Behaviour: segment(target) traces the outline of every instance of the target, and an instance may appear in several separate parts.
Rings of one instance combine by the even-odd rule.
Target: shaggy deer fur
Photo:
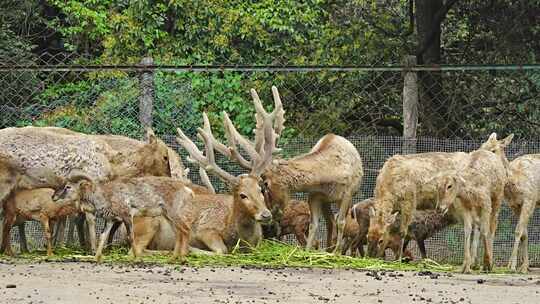
[[[436,210],[425,209],[427,210],[416,210],[413,215],[413,219],[409,227],[408,234],[405,241],[404,250],[406,250],[408,244],[411,239],[415,240],[420,251],[422,259],[428,258],[425,246],[425,241],[433,236],[438,232],[448,227],[457,223],[459,221],[452,214],[446,213]],[[394,244],[402,244],[399,232],[400,222],[400,218],[398,217],[395,222],[390,228],[391,240],[392,238]],[[393,249],[395,254],[399,251]],[[412,254],[408,257],[412,258]]]
[[[256,199],[236,199],[231,195],[210,193],[208,189],[197,185],[189,184],[195,195],[193,203],[198,209],[193,215],[191,238],[190,243],[192,251],[209,250],[217,254],[228,253],[240,240],[254,247],[260,242],[262,234],[261,227],[256,219],[258,214],[265,212],[266,206],[258,203]],[[135,246],[143,249],[147,247],[156,250],[171,250],[174,245],[173,229],[169,223],[162,217],[151,218],[150,217],[134,219],[134,233],[140,232],[145,235],[135,242]],[[247,183],[251,180],[246,180],[241,183]],[[257,183],[250,186],[256,188]]]
[[[24,169],[13,157],[0,153],[0,219],[5,222],[3,213],[4,205],[17,191],[34,189],[44,187],[58,188],[62,187],[65,181],[50,170],[46,168],[34,168]],[[22,219],[18,219],[15,223],[18,227],[21,238],[21,249],[28,252],[27,247],[24,226],[24,222]],[[3,228],[0,232],[0,244],[4,242],[1,237],[4,233]],[[3,223],[0,227],[4,227]]]
[[[18,161],[26,168],[41,167],[47,167],[60,176],[65,178],[74,170],[80,170],[85,172],[96,181],[103,182],[119,177],[124,178],[142,176],[170,176],[183,181],[187,181],[186,173],[179,156],[163,142],[155,136],[151,129],[147,129],[146,137],[147,141],[143,142],[122,136],[112,135],[87,135],[62,128],[50,127],[25,127],[23,128],[9,128],[0,130],[0,135],[3,139],[0,143],[0,152],[11,156]],[[63,239],[65,219],[61,219],[56,230],[60,232],[58,238]],[[78,221],[78,227],[80,231],[85,221]],[[96,247],[95,242],[90,241],[93,251]],[[90,234],[90,240],[95,239],[95,235]]]
[[[372,216],[372,211],[375,204],[374,198],[369,198],[364,200],[353,205],[351,209],[351,217],[357,221],[358,227],[358,232],[354,241],[359,252],[362,257],[366,256],[364,249],[364,245],[367,244],[367,237],[370,223],[370,219]],[[400,248],[401,244],[401,239],[397,235],[390,234],[389,240],[385,249],[391,249],[396,257],[399,255]],[[412,255],[406,248],[403,255],[411,259],[412,259]],[[395,221],[390,228],[399,227]]]
[[[527,225],[536,207],[540,207],[540,154],[522,156],[509,163],[509,174],[508,181],[505,187],[505,199],[515,214],[519,219],[515,232],[515,241],[508,266],[513,271],[517,271],[518,261],[518,252],[521,251],[520,258],[522,263],[518,270],[523,273],[527,273],[529,268],[528,245],[528,236]]]
[[[23,168],[15,158],[0,152],[0,209],[2,206],[4,201],[18,189],[31,189],[48,187],[55,188],[61,188],[65,182],[61,177],[59,177],[50,170],[44,167],[32,167],[27,169]]]
[[[359,236],[360,232],[360,227],[356,219],[353,214],[353,209],[356,204],[351,207],[350,212],[347,212],[346,223],[344,229],[343,237],[344,237],[343,245],[341,253],[344,255],[349,251],[351,256],[355,257],[359,254],[363,256],[364,253],[363,244],[360,240]]]
[[[498,156],[486,150],[478,150],[470,153],[470,160],[465,168],[442,173],[434,178],[436,182],[439,196],[439,205],[442,210],[448,210],[464,223],[464,258],[462,271],[470,274],[472,265],[471,244],[471,236],[474,226],[479,227],[484,246],[483,270],[491,272],[493,265],[493,242],[497,224],[499,211],[504,195],[504,189],[507,179],[506,169]]]
[[[351,205],[352,197],[359,189],[363,174],[362,161],[358,152],[352,143],[340,136],[329,134],[320,139],[310,152],[288,160],[272,160],[272,154],[276,149],[275,145],[283,129],[284,119],[284,111],[277,87],[272,87],[272,91],[275,105],[274,111],[270,113],[266,112],[256,91],[252,88],[251,93],[256,113],[257,128],[255,134],[255,142],[253,143],[245,138],[237,131],[225,112],[225,119],[226,133],[229,140],[229,155],[245,168],[255,168],[250,162],[244,159],[237,149],[238,144],[252,159],[261,159],[265,165],[261,175],[270,198],[283,208],[287,207],[291,192],[307,192],[311,219],[306,247],[311,249],[315,243],[318,230],[320,217],[324,215],[328,224],[328,244],[332,243],[333,226],[335,221],[330,209],[330,203],[334,202],[340,207],[337,219],[337,240],[335,252],[340,253],[342,243],[346,214]],[[263,136],[262,129],[266,126],[274,124],[274,130],[269,130],[268,136]],[[271,145],[265,138],[271,137]],[[264,152],[267,157],[260,156]]]
[[[81,170],[97,181],[105,181],[119,177],[130,177],[150,175],[163,176],[186,177],[177,154],[169,148],[148,129],[147,142],[143,143],[126,137],[109,135],[105,136],[83,134],[60,128],[46,127],[26,127],[22,128],[9,128],[0,130],[0,153],[10,156],[19,162],[23,168],[47,167],[59,176],[66,177],[74,170]]]
[[[263,227],[265,232],[264,237],[267,238],[272,238],[283,239],[283,237],[290,234],[294,234],[295,237],[300,246],[305,247],[306,243],[306,237],[309,229],[310,217],[309,206],[306,201],[300,200],[291,200],[287,206],[283,209],[282,214],[280,209],[279,221],[277,218],[276,223],[280,227]],[[269,206],[271,210],[273,209]]]
[[[1,250],[7,254],[12,254],[9,234],[14,223],[17,218],[28,220],[36,220],[41,222],[47,243],[47,255],[50,256],[53,254],[52,247],[51,232],[50,225],[56,220],[62,217],[78,213],[82,211],[79,207],[78,201],[70,198],[55,202],[52,198],[55,190],[48,188],[42,188],[31,190],[21,190],[11,196],[4,206],[4,212],[5,216],[3,225],[2,246]]]
[[[96,261],[100,262],[102,258],[102,251],[115,222],[121,222],[125,225],[128,236],[132,236],[132,217],[149,217],[164,215],[168,219],[175,230],[176,238],[175,248],[172,259],[183,258],[187,253],[187,245],[190,233],[190,217],[194,209],[192,201],[193,191],[186,187],[184,183],[168,177],[148,177],[121,179],[105,183],[96,183],[83,175],[79,175],[80,178],[72,178],[74,181],[66,186],[65,190],[57,194],[54,199],[59,199],[76,194],[82,202],[88,203],[94,207],[97,215],[101,215],[106,221],[106,227],[100,238],[99,245],[96,251]],[[142,253],[139,247],[133,246],[133,254],[137,257]],[[132,238],[139,238],[138,234],[134,233]]]
[[[399,211],[401,218],[400,233],[403,243],[406,238],[408,227],[412,220],[413,211],[417,209],[434,209],[437,198],[437,186],[432,177],[444,171],[457,170],[467,165],[470,160],[470,154],[461,152],[451,153],[435,152],[437,153],[425,153],[410,155],[395,155],[386,161],[377,178],[375,190],[375,216],[371,220],[368,235],[368,251],[371,256],[380,256],[390,239],[388,227],[394,222]],[[512,140],[513,134],[500,141],[496,139],[496,135],[492,134],[489,138],[479,149],[495,152],[502,164],[504,155],[504,147]],[[393,210],[398,212],[392,214]]]
[[[249,174],[242,174],[238,176],[231,175],[216,164],[214,153],[214,147],[223,154],[223,145],[216,140],[212,133],[208,117],[203,114],[204,129],[198,129],[198,134],[205,144],[205,155],[201,152],[193,142],[178,128],[177,142],[191,155],[187,160],[197,163],[203,171],[208,170],[224,181],[231,188],[231,195],[196,195],[195,199],[197,205],[201,208],[200,215],[192,217],[195,232],[193,240],[195,247],[204,247],[218,253],[226,253],[230,247],[230,240],[242,240],[254,246],[258,244],[262,237],[261,223],[266,223],[272,220],[272,213],[267,209],[261,187],[259,186],[260,174],[268,164],[265,160],[269,158],[275,139],[271,125],[265,125],[260,131],[265,140],[264,147],[265,151],[260,159],[253,159],[253,168]]]

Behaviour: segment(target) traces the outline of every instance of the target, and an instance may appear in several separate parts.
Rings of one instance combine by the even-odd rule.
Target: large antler
[[[276,146],[277,140],[281,135],[284,128],[284,109],[277,88],[273,85],[272,90],[275,107],[272,113],[266,112],[256,91],[251,89],[252,98],[256,113],[255,143],[253,143],[241,135],[236,129],[226,112],[224,112],[224,125],[229,144],[229,148],[232,158],[239,162],[242,167],[251,169],[253,174],[260,175],[271,162],[273,153],[277,150]],[[251,162],[244,159],[237,149],[238,145],[250,156]]]
[[[199,166],[199,173],[201,180],[203,184],[210,192],[210,193],[215,194],[216,192],[214,187],[210,180],[206,171],[202,166]]]
[[[205,155],[201,152],[195,144],[184,134],[180,128],[176,128],[179,136],[175,140],[186,149],[190,155],[188,161],[197,163],[206,170],[209,170],[217,175],[225,182],[232,185],[237,184],[238,178],[230,174],[218,166],[215,161],[214,148],[213,144],[215,140],[209,128],[205,130],[198,128],[198,137],[203,140],[205,147]]]

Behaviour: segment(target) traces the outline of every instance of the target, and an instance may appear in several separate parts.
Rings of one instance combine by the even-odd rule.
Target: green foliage
[[[132,1],[121,4],[109,0],[88,1],[52,1],[66,17],[57,19],[51,24],[67,38],[70,46],[76,49],[85,49],[92,44],[97,51],[103,49],[102,60],[109,62],[136,62],[144,53],[166,61],[178,57],[193,63],[218,62],[229,62],[259,64],[274,64],[280,62],[295,64],[340,64],[365,58],[378,37],[377,32],[370,28],[360,19],[348,18],[337,8],[350,6],[347,1],[332,2],[319,0],[297,1],[284,0],[238,1],[201,0],[197,1]],[[371,50],[370,54],[379,57],[382,52]]]

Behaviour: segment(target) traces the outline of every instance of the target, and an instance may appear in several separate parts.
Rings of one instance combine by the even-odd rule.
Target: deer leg
[[[113,227],[107,241],[107,245],[111,245],[113,242],[115,233],[116,233],[118,229],[122,224],[122,222],[115,222],[113,225]]]
[[[100,240],[99,245],[96,251],[96,255],[95,257],[98,264],[102,261],[102,252],[106,242],[114,224],[114,221],[110,220],[107,220],[105,228],[103,232],[100,237]]]
[[[532,202],[528,199],[522,206],[519,214],[519,218],[518,223],[516,227],[515,234],[515,241],[513,247],[512,253],[508,265],[509,269],[513,271],[517,271],[518,256],[519,248],[523,242],[524,236],[527,232],[528,223],[534,211],[535,206],[535,202]],[[527,250],[527,246],[523,249]]]
[[[67,219],[67,224],[68,228],[67,235],[67,244],[72,245],[75,243],[74,237],[75,229],[75,221],[73,216],[69,216]],[[77,216],[76,214],[75,216]]]
[[[308,236],[306,245],[306,249],[312,249],[315,239],[318,234],[319,225],[319,221],[321,214],[321,200],[314,195],[310,194],[308,198],[308,202],[309,204],[311,221],[310,222]]]
[[[479,225],[474,224],[476,225],[473,225],[472,237],[471,254],[471,259],[473,263],[473,268],[475,269],[478,267],[479,263],[479,258],[478,251],[480,240],[480,238],[481,234]]]
[[[199,240],[206,245],[208,249],[217,254],[225,254],[229,251],[223,240],[218,234],[212,231],[206,231],[204,232],[199,232],[200,235]]]
[[[356,257],[358,256],[359,252],[359,251],[363,251],[363,247],[361,250],[362,243],[359,235],[355,235],[352,241],[351,248],[351,256]]]
[[[54,227],[53,234],[54,244],[55,246],[59,246],[63,245],[64,241],[65,228],[67,217],[65,216],[61,218],[60,218],[53,227]]]
[[[301,247],[305,247],[306,245],[305,229],[304,228],[302,225],[296,225],[294,228],[294,233],[297,241]]]
[[[481,219],[480,228],[480,233],[482,237],[484,245],[484,253],[483,270],[488,272],[492,270],[493,264],[493,246],[491,234],[490,221],[490,216],[489,212],[483,212]]]
[[[171,260],[173,261],[180,260],[180,263],[183,263],[185,259],[189,252],[189,243],[191,232],[190,227],[184,223],[178,223],[172,227],[176,227],[175,232],[176,241]]]
[[[21,252],[25,253],[29,253],[28,244],[26,237],[25,227],[25,223],[26,223],[23,219],[23,221],[17,224],[18,230],[19,231],[20,245]]]
[[[95,215],[91,213],[85,213],[85,216],[88,228],[88,236],[90,248],[93,254],[96,252],[96,232],[95,219]]]
[[[337,220],[337,238],[334,253],[341,253],[341,249],[343,242],[344,230],[346,222],[347,213],[351,207],[352,201],[352,195],[348,192],[343,198],[339,204],[339,210]]]
[[[472,222],[472,217],[470,213],[471,212],[467,212],[463,215],[464,229],[464,256],[462,268],[462,272],[465,273],[471,273],[471,244]]]
[[[146,223],[143,218],[139,218],[135,217],[132,221],[133,221],[133,230],[132,251],[134,258],[140,257],[146,253],[146,249],[159,229],[159,220],[151,219],[150,225],[137,225],[142,220]]]
[[[52,246],[53,241],[50,227],[50,223],[49,218],[45,217],[41,217],[40,220],[42,224],[45,236],[47,243],[47,256],[49,257],[53,255]]]
[[[361,257],[366,257],[366,255],[365,251],[364,246],[367,242],[366,237],[365,235],[360,235],[358,236],[359,240],[359,244],[358,246],[359,252]]]
[[[401,240],[401,244],[399,252],[398,261],[401,261],[403,256],[403,252],[408,235],[408,228],[410,224],[412,221],[412,211],[410,208],[406,208],[401,210],[400,235]]]
[[[521,273],[527,273],[529,270],[529,266],[528,245],[528,232],[526,228],[522,236],[521,249],[522,263],[519,269],[520,274]]]
[[[191,247],[190,245],[189,250],[189,252],[196,255],[215,255],[216,253],[212,251],[203,250],[195,247]]]
[[[322,203],[321,206],[321,210],[322,210],[326,225],[327,245],[328,250],[331,250],[335,248],[335,240],[334,227],[336,227],[336,222],[333,213],[331,209],[331,204],[327,203]]]
[[[10,235],[11,229],[15,221],[16,215],[11,212],[4,212],[3,228],[2,235],[2,245],[0,249],[0,253],[1,252],[7,255],[13,255],[13,252],[11,248],[11,239]]]
[[[79,241],[79,243],[81,247],[86,249],[87,250],[89,249],[87,245],[87,238],[85,234],[86,232],[85,223],[85,219],[84,215],[78,215],[74,220],[74,224],[76,225],[77,229],[77,233]]]
[[[420,252],[422,259],[426,259],[427,257],[427,255],[425,245],[425,240],[423,239],[416,239],[416,242],[420,251]],[[406,249],[405,247],[404,250]]]

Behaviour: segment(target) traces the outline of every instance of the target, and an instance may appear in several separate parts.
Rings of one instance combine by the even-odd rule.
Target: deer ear
[[[511,142],[514,136],[513,132],[512,134],[511,134],[505,138],[501,140],[501,145],[504,147],[508,146]]]
[[[466,180],[459,174],[456,175],[456,179],[461,185],[465,186],[463,185],[466,185]]]
[[[492,141],[497,140],[497,135],[495,132],[493,133],[489,136],[488,141]]]
[[[369,216],[370,218],[375,217],[376,213],[374,208],[373,207],[369,207]]]
[[[397,218],[398,212],[396,212],[392,214],[386,221],[387,224],[389,225],[393,224],[396,220]]]
[[[145,139],[146,137],[146,142],[150,144],[153,144],[157,142],[157,138],[152,128],[148,127],[144,130],[146,130]]]
[[[181,180],[187,179],[187,174],[189,171],[186,172],[187,169],[185,169],[179,156],[175,151],[170,148],[167,148],[167,156],[170,174],[172,178],[178,179]]]

